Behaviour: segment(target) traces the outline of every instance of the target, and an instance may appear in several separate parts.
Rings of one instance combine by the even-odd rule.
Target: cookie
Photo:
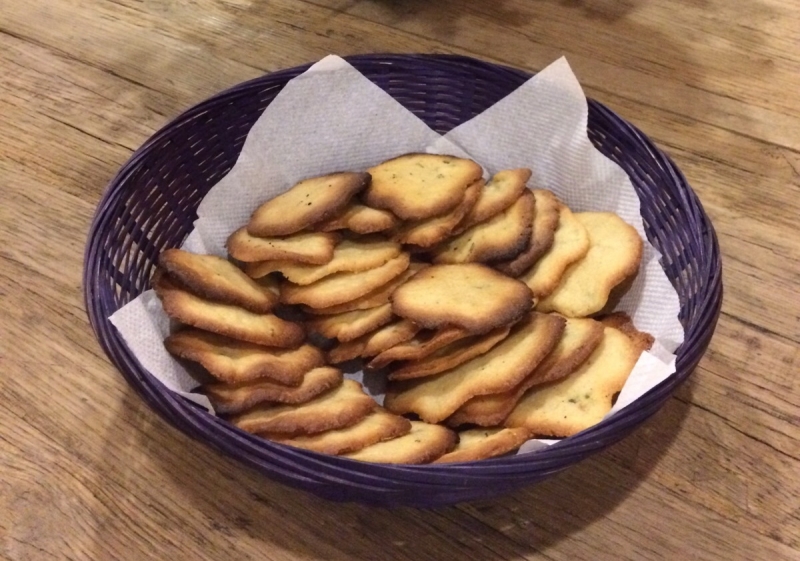
[[[232,414],[242,412],[262,402],[293,404],[298,404],[306,402],[327,391],[339,385],[343,381],[342,371],[328,366],[314,368],[303,375],[299,386],[288,386],[266,379],[259,379],[252,381],[232,384],[220,383],[208,384],[202,387],[201,391],[207,396],[218,414]]]
[[[461,202],[453,210],[443,215],[434,217],[423,221],[406,223],[397,229],[393,236],[394,240],[400,243],[413,245],[420,249],[429,248],[445,240],[473,207],[478,199],[484,184],[482,179],[468,187]]]
[[[421,270],[428,266],[427,264],[415,262],[411,262],[405,271],[384,285],[368,293],[353,300],[334,306],[323,308],[315,308],[305,307],[305,310],[313,314],[322,315],[338,314],[351,311],[373,308],[384,304],[390,302],[390,297],[396,288],[403,284]]]
[[[253,433],[278,433],[287,437],[317,433],[351,426],[365,418],[377,405],[375,401],[363,391],[362,385],[346,378],[339,386],[305,403],[297,405],[271,404],[260,404],[246,412],[230,418],[230,422],[242,430]]]
[[[232,338],[266,346],[286,348],[298,347],[305,339],[305,333],[302,327],[295,323],[286,321],[272,314],[257,314],[236,306],[210,302],[182,289],[163,274],[154,283],[154,288],[161,301],[165,313],[171,318],[184,324]]]
[[[630,338],[636,346],[642,350],[650,350],[655,340],[651,334],[637,330],[634,325],[629,315],[624,312],[616,312],[600,318],[600,321],[603,325],[616,328]]]
[[[341,342],[348,342],[374,331],[389,322],[394,317],[389,303],[370,309],[360,310],[334,315],[319,316],[305,322],[309,333],[316,333],[330,339],[337,339]]]
[[[426,328],[433,329],[449,325],[460,327],[474,334],[484,333],[501,326],[509,325],[524,315],[532,306],[531,291],[521,282],[506,276],[480,264],[460,264],[456,265],[434,265],[426,268],[395,290],[391,298],[393,311],[396,315],[410,320]]]
[[[585,212],[575,214],[576,219],[583,225],[588,234],[589,248],[585,256],[567,269],[555,289],[547,296],[537,303],[537,309],[546,312],[556,312],[569,317],[586,317],[598,312],[604,308],[612,289],[637,273],[642,258],[643,242],[636,230],[615,214],[606,212]]]
[[[304,373],[325,364],[324,354],[316,347],[305,344],[293,349],[272,348],[237,340],[194,328],[186,328],[168,336],[165,340],[165,347],[174,356],[200,364],[215,378],[227,383],[234,384],[263,379],[267,381],[296,386],[302,383]]]
[[[518,277],[533,266],[550,248],[553,244],[555,233],[559,220],[559,210],[560,204],[557,198],[549,191],[536,189],[532,191],[536,200],[531,232],[531,238],[529,246],[513,260],[494,263],[493,267],[509,276]]]
[[[355,452],[371,445],[408,434],[411,430],[411,422],[405,418],[389,413],[385,409],[378,407],[362,420],[351,426],[345,428],[327,431],[313,435],[297,436],[290,438],[285,438],[280,435],[262,434],[264,437],[279,443],[305,449],[324,454],[336,455]]]
[[[485,427],[499,426],[508,415],[525,392],[532,387],[564,378],[576,370],[591,354],[600,342],[603,334],[603,327],[601,323],[591,319],[566,319],[564,331],[555,348],[517,387],[505,392],[474,397],[461,406],[447,421],[447,425],[455,427],[466,424],[472,424]]]
[[[263,237],[284,236],[293,234],[338,214],[348,203],[353,196],[363,190],[371,179],[368,173],[340,172],[302,180],[285,192],[259,206],[253,214],[247,226],[247,230],[252,236]]]
[[[635,342],[620,331],[612,327],[604,327],[602,340],[592,354],[575,372],[560,380],[531,388],[519,401],[503,423],[509,427],[526,427],[533,434],[555,437],[569,437],[598,423],[611,411],[613,396],[621,390],[643,350]]]
[[[320,265],[332,260],[334,248],[338,240],[338,236],[334,233],[312,232],[303,232],[284,238],[273,237],[265,238],[254,237],[247,232],[246,228],[240,228],[229,237],[226,244],[227,250],[234,259],[246,263],[266,261],[283,260],[300,263]]]
[[[351,202],[339,215],[315,225],[315,230],[326,232],[341,230],[346,230],[363,235],[390,230],[400,223],[394,215],[387,211],[376,209],[363,205]]]
[[[462,201],[467,187],[482,178],[482,168],[473,161],[456,157],[430,154],[408,154],[384,162],[368,170],[372,177],[372,181],[364,194],[364,200],[371,207],[387,210],[404,220],[419,221],[448,213]]]
[[[589,248],[589,238],[586,229],[565,204],[559,206],[559,222],[554,234],[554,239],[551,247],[530,269],[518,277],[523,282],[530,288],[535,299],[541,299],[548,295],[555,289],[568,267],[585,256]]]
[[[459,235],[447,241],[432,252],[433,263],[468,263],[473,262],[488,263],[513,259],[528,247],[530,240],[535,202],[534,195],[526,189],[521,196],[507,209],[490,219],[469,228]]]
[[[458,432],[458,442],[453,450],[437,459],[434,463],[470,462],[500,456],[510,452],[518,448],[529,439],[529,433],[527,429],[521,428],[511,428],[496,427],[492,428],[477,428]]]
[[[286,304],[304,304],[314,309],[334,306],[352,301],[385,285],[400,275],[408,268],[410,261],[408,254],[402,253],[381,266],[370,270],[352,273],[348,272],[336,273],[306,286],[299,286],[286,282],[281,287],[281,301]]]
[[[448,345],[419,360],[407,362],[390,372],[388,379],[393,380],[404,380],[424,377],[443,372],[459,365],[488,351],[505,338],[510,332],[511,327],[500,327],[484,335],[466,338]]]
[[[373,332],[365,334],[358,338],[338,345],[326,353],[330,363],[337,364],[361,357],[369,357],[377,355],[392,347],[409,340],[418,332],[420,328],[408,320],[399,320],[382,327]]]
[[[510,207],[523,193],[532,171],[523,167],[519,169],[504,170],[495,174],[481,191],[479,197],[471,210],[458,225],[456,231],[461,232],[477,224],[487,221]]]
[[[196,295],[215,302],[237,305],[256,313],[269,313],[278,301],[278,296],[270,290],[257,284],[232,263],[217,256],[195,254],[178,249],[168,249],[159,255],[159,265],[171,276]]]
[[[272,295],[277,302],[279,302],[280,288],[280,282],[276,275],[270,275],[254,279],[252,280],[258,285],[260,289]]]
[[[351,459],[366,462],[396,464],[423,464],[431,462],[446,453],[455,446],[457,438],[456,433],[442,426],[412,420],[410,432],[403,436],[368,446],[356,452],[343,455]]]
[[[345,239],[338,243],[334,249],[331,260],[321,265],[311,265],[281,260],[245,264],[245,271],[250,277],[259,278],[274,272],[279,272],[291,283],[299,285],[307,285],[339,272],[360,272],[379,267],[391,259],[397,257],[401,251],[400,245],[391,241],[375,237],[369,237],[356,240]]]
[[[443,373],[419,379],[400,382],[389,382],[383,407],[396,414],[414,413],[427,422],[438,423],[446,419],[471,398],[482,395],[499,393],[513,389],[535,368],[555,346],[563,331],[564,319],[560,317],[532,312],[512,329],[508,337],[486,353]]]
[[[470,336],[469,332],[461,328],[449,326],[435,331],[428,330],[420,331],[413,337],[405,342],[394,346],[380,353],[366,365],[371,369],[379,369],[395,361],[413,361],[420,360],[451,343]]]

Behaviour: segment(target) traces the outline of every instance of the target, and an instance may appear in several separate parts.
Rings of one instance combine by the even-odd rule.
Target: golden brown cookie
[[[382,327],[377,330],[345,343],[341,343],[329,351],[327,355],[330,363],[337,364],[361,357],[369,357],[377,355],[390,348],[413,338],[420,328],[408,320],[399,320]]]
[[[493,267],[509,276],[518,277],[531,268],[550,248],[553,244],[556,229],[558,225],[560,204],[557,198],[551,192],[543,190],[532,190],[536,201],[531,232],[531,239],[529,247],[512,260],[494,263]]]
[[[432,253],[433,263],[468,263],[473,262],[488,263],[513,259],[528,247],[530,241],[535,201],[533,194],[528,190],[524,190],[523,194],[507,209],[490,219],[469,228],[459,235],[438,246]]]
[[[424,377],[440,373],[455,367],[487,352],[506,337],[511,330],[510,326],[495,329],[486,334],[463,339],[450,344],[419,360],[406,362],[390,372],[389,380],[405,380]]]
[[[411,421],[411,430],[405,435],[368,446],[356,452],[344,455],[344,457],[365,462],[397,464],[423,464],[431,462],[450,450],[455,446],[457,437],[454,432],[442,426],[416,421]]]
[[[445,214],[454,209],[463,199],[466,188],[482,177],[482,168],[476,163],[470,160],[454,157],[429,154],[408,154],[384,162],[368,170],[373,178],[364,195],[364,199],[369,206],[380,209],[388,210],[400,218],[406,220],[418,221]]]
[[[305,373],[324,364],[325,359],[321,351],[313,346],[305,344],[293,349],[285,349],[266,347],[230,338],[193,328],[187,328],[170,335],[165,339],[165,346],[170,353],[180,358],[199,363],[216,379],[233,384],[262,379],[286,385],[299,385]]]
[[[445,240],[473,207],[478,199],[484,184],[483,180],[479,180],[468,187],[461,202],[452,210],[446,214],[415,222],[408,222],[398,228],[392,238],[399,243],[414,245],[418,248],[429,248]]]
[[[310,333],[317,333],[330,339],[337,339],[341,342],[348,342],[374,331],[389,322],[394,317],[389,303],[370,309],[360,310],[334,315],[319,316],[307,321],[306,325]]]
[[[253,214],[247,226],[247,230],[251,235],[259,237],[284,236],[293,234],[338,214],[348,203],[353,196],[364,189],[369,184],[370,178],[368,173],[340,172],[302,180],[285,192],[259,206]]]
[[[575,214],[576,218],[588,232],[589,248],[585,256],[567,269],[556,288],[547,296],[537,303],[537,309],[546,312],[554,311],[569,317],[587,317],[603,309],[613,288],[636,274],[642,258],[643,242],[636,230],[615,214],[606,212],[585,212]]]
[[[281,260],[310,264],[324,264],[332,259],[334,248],[339,238],[335,233],[311,232],[303,232],[284,238],[273,237],[267,238],[261,238],[250,235],[245,228],[240,228],[228,238],[226,246],[231,256],[239,261],[247,263]]]
[[[470,336],[470,332],[458,327],[448,326],[435,331],[429,330],[421,330],[411,339],[387,349],[379,354],[368,363],[368,368],[373,369],[381,368],[395,361],[414,361],[423,359],[438,350],[454,342]]]
[[[544,436],[563,437],[571,436],[600,422],[611,409],[613,396],[621,390],[643,350],[622,332],[612,327],[605,327],[601,342],[579,369],[561,380],[533,387],[520,400],[503,423],[510,427],[525,427],[535,434]]]
[[[302,327],[295,323],[286,321],[271,314],[257,314],[236,306],[210,302],[183,290],[164,274],[154,280],[154,288],[161,301],[165,313],[171,318],[188,325],[232,338],[271,347],[292,348],[299,346],[305,338],[305,333]]]
[[[335,246],[331,260],[321,265],[312,265],[282,260],[249,263],[245,265],[245,271],[250,277],[259,278],[274,272],[279,272],[291,283],[299,285],[307,285],[339,272],[360,272],[379,267],[400,254],[402,248],[397,243],[377,237],[368,237],[355,240],[345,239]]]
[[[385,397],[384,407],[396,414],[416,414],[426,422],[435,423],[443,421],[470,399],[476,396],[504,392],[516,387],[544,358],[555,347],[564,327],[564,318],[532,312],[515,326],[508,337],[486,353],[443,373],[419,379],[400,382],[390,382]]]
[[[351,426],[345,428],[331,430],[311,435],[304,435],[287,438],[280,435],[262,434],[264,437],[279,443],[326,454],[336,455],[354,452],[374,444],[406,435],[411,431],[411,422],[404,418],[390,413],[381,407],[377,407],[362,420]]]
[[[345,378],[340,385],[305,403],[297,405],[271,404],[260,404],[246,412],[231,418],[230,422],[243,430],[254,433],[278,433],[287,437],[312,434],[351,426],[363,419],[378,406],[364,391],[360,383]]]
[[[366,294],[355,299],[338,305],[325,308],[316,308],[304,307],[305,310],[311,313],[319,315],[328,315],[372,308],[388,303],[391,295],[397,287],[403,284],[421,270],[428,266],[427,264],[415,262],[411,262],[406,270],[386,284]]]
[[[315,230],[326,232],[341,230],[346,230],[363,235],[386,231],[395,227],[399,222],[397,218],[388,211],[377,209],[351,202],[340,214],[315,226]]]
[[[500,456],[518,448],[529,439],[529,433],[527,429],[521,428],[512,428],[495,427],[491,428],[477,428],[458,432],[459,441],[453,450],[437,459],[434,463],[470,462]]]
[[[493,218],[511,206],[523,193],[532,171],[524,167],[519,169],[505,170],[496,173],[481,191],[480,196],[471,210],[458,225],[456,229],[459,233],[475,225]]]
[[[564,378],[576,370],[590,356],[601,340],[603,333],[602,323],[589,319],[566,319],[564,331],[556,347],[519,385],[509,391],[475,397],[466,402],[447,420],[447,424],[454,427],[469,424],[487,427],[497,426],[501,424],[527,390],[535,386]]]
[[[370,270],[352,273],[348,272],[336,273],[306,286],[300,286],[285,282],[281,288],[281,301],[286,304],[304,304],[314,309],[335,306],[352,301],[385,285],[400,275],[408,268],[410,261],[408,254],[402,253],[381,266]]]
[[[200,389],[209,398],[217,414],[232,414],[244,411],[260,403],[266,402],[290,404],[298,404],[306,402],[327,391],[339,385],[343,379],[342,372],[334,367],[323,366],[312,369],[304,374],[299,386],[289,386],[277,383],[268,379],[260,379],[232,384],[222,383],[207,384]]]
[[[426,328],[433,329],[449,325],[460,327],[475,334],[485,333],[497,327],[509,325],[524,315],[532,306],[531,291],[521,282],[506,276],[480,264],[459,264],[455,265],[436,265],[427,267],[394,291],[391,298],[393,310],[397,315],[413,321]]]
[[[559,222],[554,234],[554,239],[551,247],[529,270],[518,277],[529,286],[537,300],[545,297],[555,289],[568,267],[585,256],[589,248],[589,238],[586,229],[570,210],[562,204],[559,208]]]
[[[616,328],[630,338],[636,346],[642,350],[650,350],[655,340],[651,334],[637,330],[628,314],[624,312],[615,312],[598,319],[603,325]]]
[[[240,306],[253,312],[260,313],[270,312],[278,301],[277,294],[257,284],[232,263],[217,256],[195,254],[178,249],[167,249],[159,255],[159,265],[173,278],[197,296],[216,302]]]

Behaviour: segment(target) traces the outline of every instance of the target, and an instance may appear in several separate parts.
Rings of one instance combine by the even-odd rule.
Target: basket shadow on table
[[[379,547],[382,559],[442,559],[462,552],[472,559],[495,559],[500,551],[505,556],[544,550],[612,512],[647,478],[677,437],[691,401],[691,380],[681,390],[682,400],[671,399],[659,413],[622,442],[549,479],[499,498],[428,510],[408,508],[382,509],[347,503],[333,503],[277,483],[213,451],[173,429],[146,409],[132,389],[127,392],[114,429],[142,453],[150,455],[153,468],[169,485],[169,495],[178,497],[207,524],[206,533],[219,533],[228,540],[246,540],[292,552],[298,555],[336,560],[371,558]]]

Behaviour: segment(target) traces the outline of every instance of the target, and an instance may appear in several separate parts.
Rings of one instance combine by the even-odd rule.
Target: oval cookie
[[[347,205],[350,199],[368,185],[370,178],[368,173],[341,172],[308,179],[301,181],[282,194],[266,202],[256,209],[247,226],[247,230],[251,235],[260,237],[285,236],[307,228],[336,214]]]
[[[317,232],[302,232],[286,238],[271,237],[267,238],[256,237],[249,234],[245,228],[240,228],[229,237],[226,243],[227,250],[233,258],[246,263],[276,260],[284,260],[294,262],[312,264],[323,264],[331,260],[338,238],[336,234]]]
[[[474,334],[484,333],[498,327],[510,324],[524,315],[533,305],[530,290],[522,283],[480,264],[459,264],[455,265],[435,265],[425,268],[393,292],[391,299],[393,310],[398,316],[406,318],[426,328],[432,329],[450,325],[460,327]]]
[[[279,433],[285,436],[294,436],[302,434],[314,434],[353,425],[367,416],[377,405],[375,401],[363,391],[362,385],[346,378],[339,386],[305,403],[297,405],[261,404],[246,412],[231,418],[230,422],[245,431],[256,433]]]
[[[180,358],[198,363],[218,380],[230,383],[246,382],[251,380],[264,379],[283,384],[296,386],[303,378],[303,374],[314,368],[325,364],[325,357],[319,349],[311,345],[302,345],[294,349],[283,349],[258,345],[190,327],[172,334],[164,340],[164,345],[170,353]]]
[[[320,316],[307,321],[306,325],[310,333],[317,333],[329,339],[337,339],[341,342],[347,342],[358,338],[379,328],[389,322],[393,317],[391,305],[387,303],[379,307],[363,310],[357,310],[335,315]]]
[[[362,235],[389,230],[395,227],[398,223],[398,219],[388,211],[376,209],[359,204],[351,203],[338,215],[315,226],[316,230],[327,232],[341,230],[347,230]]]
[[[408,223],[399,228],[392,238],[400,243],[413,245],[419,248],[429,248],[445,240],[473,207],[477,201],[483,187],[483,179],[468,187],[461,202],[451,211],[441,216],[434,217],[424,221]]]
[[[232,414],[244,411],[260,403],[266,402],[290,404],[298,404],[306,402],[340,384],[343,379],[341,371],[335,368],[324,366],[310,370],[304,374],[299,386],[287,386],[267,379],[231,384],[222,383],[205,385],[200,389],[210,400],[216,412],[220,414]]]
[[[605,306],[612,289],[638,272],[644,245],[641,238],[634,228],[625,222],[616,214],[604,212],[585,212],[575,214],[576,219],[581,223],[588,233],[589,245],[588,251],[582,259],[574,263],[564,274],[556,288],[546,297],[536,304],[537,309],[546,312],[554,311],[569,317],[586,317],[602,310]]]
[[[493,428],[481,428],[462,431],[458,433],[459,441],[453,450],[437,459],[434,463],[448,463],[476,461],[503,455],[520,447],[529,437],[528,429],[521,428],[510,428],[497,427]]]
[[[416,414],[426,422],[435,423],[443,421],[470,399],[476,396],[507,391],[519,384],[544,358],[555,346],[563,331],[564,319],[554,315],[540,314],[533,312],[515,326],[508,337],[486,353],[443,373],[415,380],[400,382],[390,382],[385,397],[384,407],[396,414]]]
[[[418,421],[411,421],[411,430],[406,435],[366,447],[359,451],[344,455],[348,458],[364,462],[402,464],[422,464],[431,462],[450,450],[456,444],[457,436],[453,431],[439,425],[430,424]]]
[[[302,327],[295,323],[286,321],[272,314],[257,314],[236,306],[210,302],[180,288],[163,274],[154,284],[155,290],[160,299],[165,313],[171,318],[188,325],[232,338],[266,346],[286,348],[293,348],[299,346],[305,338],[305,333]]]
[[[493,265],[496,269],[510,276],[518,277],[533,266],[550,248],[553,244],[557,225],[558,227],[560,202],[551,192],[537,189],[532,191],[536,201],[531,232],[531,239],[528,248],[511,261],[498,262]]]
[[[532,387],[564,378],[576,370],[590,355],[598,345],[603,335],[603,327],[601,323],[591,319],[574,319],[568,318],[562,335],[555,348],[517,387],[505,392],[474,397],[461,406],[446,422],[451,426],[459,426],[465,424],[473,424],[485,427],[495,426],[501,424],[525,392]]]
[[[436,248],[432,253],[433,263],[468,263],[472,262],[487,263],[512,259],[526,249],[530,241],[530,235],[535,204],[534,195],[527,190],[506,210],[486,221],[470,228]]]
[[[307,285],[339,272],[360,272],[379,267],[400,254],[402,248],[397,243],[379,238],[370,237],[364,239],[354,240],[346,239],[335,245],[330,262],[320,265],[312,265],[299,263],[292,261],[279,260],[245,264],[245,271],[251,278],[260,278],[274,272],[279,272],[291,283],[299,285]]]
[[[257,284],[232,263],[222,258],[212,255],[200,255],[177,249],[168,249],[159,255],[159,264],[171,277],[176,279],[195,294],[213,301],[228,304],[237,305],[256,313],[269,313],[278,301],[277,294],[268,289]]]
[[[327,431],[312,435],[303,435],[290,438],[285,438],[278,435],[264,434],[260,435],[276,442],[321,453],[336,455],[355,452],[373,444],[405,435],[411,431],[411,422],[404,418],[390,413],[378,406],[374,411],[367,415],[364,419],[349,427]]]
[[[408,254],[403,253],[379,267],[365,271],[351,273],[347,272],[337,273],[305,286],[300,286],[289,283],[284,283],[281,288],[281,301],[286,304],[304,304],[312,308],[326,308],[349,302],[385,285],[400,275],[408,268],[410,261]]]
[[[325,364],[325,357],[318,348],[305,344],[293,349],[272,348],[242,341],[194,328],[187,328],[170,335],[165,339],[165,346],[170,353],[177,357],[199,363],[216,379],[229,383],[236,383],[264,379],[287,385],[298,385],[307,371]]]
[[[570,210],[564,205],[560,205],[558,225],[554,233],[554,239],[551,247],[531,268],[518,278],[532,290],[534,298],[539,299],[545,297],[555,289],[568,267],[585,256],[589,248],[589,239],[586,229]]]
[[[451,343],[470,336],[469,332],[461,328],[450,326],[434,331],[420,331],[410,339],[385,350],[379,354],[368,363],[367,367],[371,369],[381,368],[392,362],[400,360],[417,360],[422,359]]]
[[[339,344],[328,352],[328,360],[334,364],[345,362],[360,357],[368,357],[377,355],[386,350],[410,339],[418,332],[420,328],[408,320],[400,320],[380,328],[374,332],[368,333],[354,340]]]
[[[442,215],[454,209],[462,200],[467,187],[482,178],[482,168],[473,161],[452,156],[445,156],[430,154],[408,154],[384,162],[368,170],[373,178],[364,195],[364,199],[369,206],[390,211],[395,215],[405,220],[421,220]]]
[[[418,378],[433,375],[451,369],[488,351],[505,338],[510,332],[511,327],[500,327],[482,336],[471,337],[454,342],[419,360],[406,362],[397,368],[392,370],[388,376],[389,380],[404,380]]]
[[[522,194],[531,175],[531,170],[526,168],[503,170],[494,175],[481,191],[480,196],[471,210],[458,225],[457,231],[461,232],[477,224],[490,219],[510,207]]]
[[[561,380],[530,389],[520,400],[503,423],[510,427],[526,427],[533,434],[558,437],[565,437],[573,435],[600,422],[611,409],[613,396],[621,390],[643,350],[620,331],[612,327],[604,327],[603,337],[596,349],[578,370]]]

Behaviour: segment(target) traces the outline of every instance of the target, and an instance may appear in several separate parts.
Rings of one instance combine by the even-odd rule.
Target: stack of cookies
[[[471,160],[431,154],[408,154],[382,163],[364,172],[341,172],[305,180],[256,209],[249,222],[230,236],[227,246],[232,261],[171,250],[163,253],[154,284],[168,314],[187,326],[166,339],[167,349],[178,357],[201,364],[217,381],[202,387],[220,414],[242,429],[284,444],[371,462],[412,463],[471,461],[509,453],[533,436],[570,436],[602,420],[642,352],[653,338],[636,330],[626,315],[608,314],[638,272],[643,242],[633,228],[611,212],[572,212],[552,192],[527,188],[532,173],[526,169],[503,170],[486,180],[481,166]],[[356,382],[344,379],[340,367],[351,360],[389,381],[382,408]]]

